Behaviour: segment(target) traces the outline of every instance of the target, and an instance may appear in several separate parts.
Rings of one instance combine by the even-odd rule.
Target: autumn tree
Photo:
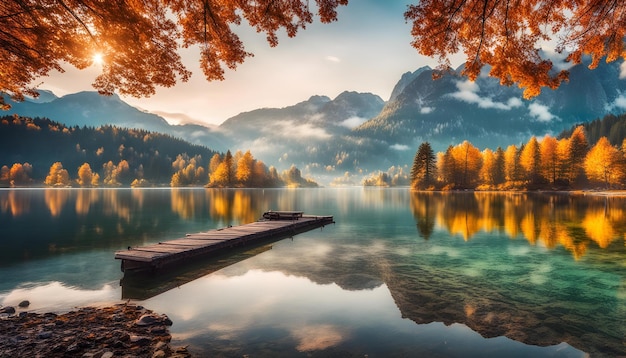
[[[429,142],[424,142],[419,147],[414,159],[410,174],[411,186],[420,189],[425,189],[433,185],[436,171],[435,155]]]
[[[229,187],[233,185],[234,174],[233,173],[233,159],[230,150],[228,150],[223,159],[213,173],[211,174],[210,179],[209,186],[218,187]]]
[[[584,127],[582,126],[577,126],[573,132],[569,139],[569,179],[572,184],[580,183],[584,178],[584,164],[585,158],[589,149],[589,146]]]
[[[483,151],[482,155],[483,159],[482,160],[483,164],[479,173],[480,182],[488,187],[492,188],[496,187],[495,178],[496,158],[494,152],[488,148]]]
[[[251,186],[256,187],[269,187],[278,186],[277,184],[273,183],[268,169],[264,162],[260,160],[255,160],[252,170],[252,175]]]
[[[539,0],[517,1],[495,1],[477,0],[455,1],[422,0],[416,5],[409,5],[404,18],[413,23],[411,34],[415,37],[412,45],[423,55],[438,58],[442,70],[450,67],[449,56],[462,51],[466,59],[463,73],[472,80],[476,79],[485,65],[490,67],[490,76],[500,79],[501,84],[509,86],[515,84],[524,89],[524,98],[530,98],[538,95],[543,87],[556,88],[569,77],[566,70],[556,70],[551,60],[542,56],[541,47],[547,40],[555,39],[557,53],[566,52],[566,60],[575,64],[581,63],[583,55],[591,55],[590,68],[595,68],[604,56],[607,62],[626,57],[623,40],[626,34],[626,3],[606,0],[572,1],[543,1]]]
[[[103,165],[103,169],[104,177],[103,181],[104,185],[109,186],[119,186],[125,184],[130,184],[130,175],[131,175],[129,163],[125,160],[121,160],[116,166],[111,160]]]
[[[445,153],[438,153],[437,165],[438,165],[437,171],[439,175],[440,180],[444,186],[445,189],[453,188],[455,186],[458,176],[457,164],[456,163],[453,156],[453,148],[455,148],[451,145],[446,149]]]
[[[569,185],[570,181],[571,161],[570,141],[569,138],[563,138],[558,141],[557,146],[557,178],[556,182]]]
[[[586,156],[584,164],[585,173],[590,180],[602,182],[608,190],[615,182],[624,178],[624,171],[623,169],[624,161],[622,153],[616,148],[612,146],[606,137],[601,137],[595,145],[591,149]]]
[[[186,154],[179,154],[176,159],[172,163],[172,167],[175,172],[172,176],[170,183],[171,186],[174,187],[206,184],[206,173],[204,168],[201,163],[202,159],[200,155],[195,156],[191,158]]]
[[[480,150],[474,146],[467,140],[453,148],[452,154],[456,164],[457,171],[457,175],[460,175],[460,180],[458,182],[462,188],[471,188],[476,187],[479,176],[479,172],[482,165],[482,156]]]
[[[255,161],[252,155],[249,150],[238,159],[237,164],[236,172],[235,176],[237,181],[242,185],[246,187],[249,186],[252,181],[253,177],[253,172]]]
[[[525,179],[531,186],[535,186],[539,184],[543,181],[543,177],[541,175],[541,155],[539,143],[534,135],[533,135],[521,151],[519,160]]]
[[[509,185],[516,186],[518,185],[521,178],[521,167],[519,159],[519,155],[520,151],[518,149],[515,145],[511,145],[507,147],[504,153],[505,165],[505,174],[506,180]]]
[[[0,62],[2,66],[0,73],[0,94],[10,94],[13,99],[22,100],[24,95],[38,95],[31,84],[38,78],[56,70],[62,72],[64,63],[82,69],[91,65],[97,54],[102,60],[102,72],[92,85],[101,93],[110,94],[116,92],[138,96],[154,95],[156,86],[171,87],[179,80],[187,81],[191,74],[181,62],[180,48],[199,47],[200,66],[207,80],[224,80],[224,67],[233,69],[252,54],[246,51],[242,42],[234,31],[243,19],[258,32],[265,32],[270,46],[276,46],[278,42],[277,33],[284,30],[289,37],[295,36],[298,31],[314,20],[307,0],[283,0],[239,1],[231,0],[115,1],[83,0],[79,1],[23,0],[18,1],[4,1],[0,7]],[[336,7],[347,4],[349,0],[316,0],[318,17],[324,24],[337,19]],[[0,95],[0,108],[9,107]]]
[[[49,173],[45,179],[44,184],[50,186],[69,186],[70,182],[69,174],[67,170],[63,168],[62,162],[54,162],[50,168]]]
[[[8,180],[11,186],[16,186],[30,184],[33,180],[29,177],[32,173],[32,166],[28,163],[20,164],[22,163],[14,163],[10,169],[8,175]]]
[[[221,162],[222,159],[219,153],[215,153],[211,158],[209,164],[209,172],[208,174],[210,175],[215,172],[217,168]]]
[[[89,164],[87,163],[83,163],[78,169],[77,178],[76,180],[77,184],[83,187],[90,186],[92,186],[94,182],[94,174]]]
[[[495,155],[495,162],[493,170],[493,180],[495,185],[500,185],[504,183],[506,179],[505,174],[505,154],[504,150],[500,147],[498,147],[495,152],[494,157]]]
[[[545,136],[540,143],[540,150],[541,170],[543,177],[547,179],[550,183],[555,184],[557,179],[558,157],[557,146],[558,148],[558,141],[553,137],[549,136]]]

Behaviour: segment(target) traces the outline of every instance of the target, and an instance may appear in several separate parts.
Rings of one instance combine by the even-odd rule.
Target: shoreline
[[[159,358],[163,357],[186,358],[191,356],[185,347],[171,347],[170,342],[172,337],[169,331],[172,322],[166,315],[156,313],[142,306],[131,303],[119,303],[106,306],[88,306],[62,313],[34,313],[25,311],[17,312],[14,306],[4,306],[0,311],[0,357],[70,356],[100,358],[120,357]]]
[[[480,190],[474,189],[460,190],[422,190],[409,188],[411,192],[436,193],[478,193],[501,194],[552,194],[592,196],[621,197],[626,197],[626,190],[619,189],[613,190],[578,189],[576,190]]]

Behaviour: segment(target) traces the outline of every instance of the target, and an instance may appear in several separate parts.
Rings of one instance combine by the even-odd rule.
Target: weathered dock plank
[[[122,260],[122,271],[131,270],[142,270],[146,269],[153,270],[191,258],[213,254],[232,247],[243,245],[249,242],[261,240],[279,236],[290,236],[335,222],[332,216],[322,216],[304,215],[300,212],[268,212],[272,215],[263,215],[264,218],[268,217],[272,219],[263,219],[259,221],[235,227],[229,227],[203,232],[188,234],[183,238],[117,251],[114,258]]]

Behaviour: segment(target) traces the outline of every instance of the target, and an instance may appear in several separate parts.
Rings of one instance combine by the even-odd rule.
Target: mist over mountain
[[[95,127],[106,125],[112,125],[123,128],[135,128],[167,134],[186,140],[193,144],[204,145],[216,150],[227,150],[221,136],[205,126],[193,125],[170,125],[163,117],[137,109],[124,102],[116,95],[104,96],[92,91],[85,91],[58,97],[49,91],[41,90],[37,99],[27,98],[22,102],[13,102],[5,95],[5,100],[13,106],[10,110],[0,114],[17,114],[28,117],[45,117],[69,126],[82,126]]]
[[[555,135],[574,125],[591,121],[609,114],[622,114],[626,107],[626,82],[620,78],[621,62],[603,63],[594,71],[581,64],[570,69],[570,80],[555,90],[545,89],[533,100],[524,100],[520,88],[501,86],[498,80],[482,75],[473,83],[460,75],[461,68],[436,80],[432,78],[433,69],[426,67],[402,74],[387,102],[372,93],[343,92],[333,99],[315,94],[307,100],[282,108],[264,108],[242,113],[226,120],[216,129],[197,124],[171,125],[163,117],[134,108],[115,96],[102,96],[94,92],[82,92],[61,97],[45,91],[38,99],[28,99],[20,103],[13,103],[9,112],[31,117],[46,117],[70,126],[97,126],[107,124],[160,132],[220,151],[250,150],[256,158],[283,170],[295,165],[318,182],[327,183],[335,177],[355,176],[354,184],[360,184],[361,178],[371,172],[410,164],[417,148],[423,141],[430,141],[435,151],[444,151],[446,147],[468,140],[480,149],[524,143],[532,136]]]
[[[306,172],[325,173],[331,175],[335,172],[351,171],[360,166],[361,156],[355,153],[361,153],[373,156],[371,161],[380,164],[385,158],[377,158],[375,141],[368,138],[353,138],[352,129],[378,114],[383,107],[384,101],[378,96],[368,93],[343,92],[334,99],[324,96],[313,96],[306,100],[295,105],[279,109],[275,108],[260,109],[240,114],[225,121],[220,127],[223,134],[232,141],[232,146],[238,148],[251,149],[255,156],[282,169],[298,162]]]
[[[380,114],[355,129],[354,135],[370,138],[378,138],[392,144],[404,145],[414,148],[424,141],[430,141],[436,150],[444,150],[449,145],[455,145],[467,139],[479,148],[503,146],[525,142],[532,136],[556,135],[563,129],[578,123],[590,121],[610,113],[621,113],[625,108],[623,104],[626,82],[620,79],[620,63],[615,62],[610,64],[603,63],[596,70],[589,70],[583,64],[570,68],[570,81],[562,84],[557,90],[543,89],[539,96],[531,100],[523,100],[521,88],[501,86],[498,80],[482,75],[473,83],[460,75],[462,68],[433,81],[431,68],[422,68],[413,73],[405,73]]]

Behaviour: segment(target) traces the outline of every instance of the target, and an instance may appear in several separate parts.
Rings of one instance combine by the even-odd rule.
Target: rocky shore
[[[110,307],[87,307],[61,314],[49,313],[42,314],[25,312],[17,314],[14,307],[3,307],[0,311],[0,358],[31,357],[74,357],[97,358],[124,357],[168,357],[185,358],[191,356],[186,348],[174,348],[170,346],[171,335],[168,328],[173,322],[165,315],[157,314],[141,306],[130,304],[118,304]]]

